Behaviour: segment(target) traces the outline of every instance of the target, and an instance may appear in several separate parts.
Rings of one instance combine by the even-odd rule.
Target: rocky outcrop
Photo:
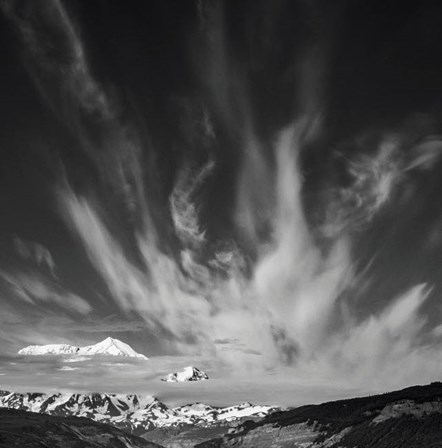
[[[380,412],[378,416],[373,419],[373,423],[379,423],[391,418],[398,418],[404,415],[411,415],[420,418],[426,415],[434,414],[435,413],[442,414],[442,401],[432,401],[421,403],[417,403],[412,400],[402,400],[386,405]]]

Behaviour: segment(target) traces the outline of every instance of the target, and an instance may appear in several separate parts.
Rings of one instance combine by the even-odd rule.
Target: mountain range
[[[86,417],[99,422],[109,424],[137,435],[141,435],[155,428],[189,425],[201,427],[209,427],[230,422],[238,422],[242,419],[262,417],[276,410],[276,407],[266,406],[255,406],[249,403],[223,408],[219,408],[197,403],[171,408],[152,396],[115,394],[66,394],[20,393],[5,391],[0,391],[0,407],[34,412],[58,416],[71,416]]]
[[[425,386],[415,386],[389,393],[299,407],[283,411],[274,408],[254,406],[247,403],[229,408],[215,408],[198,403],[171,409],[154,398],[135,395],[79,394],[57,394],[53,395],[0,392],[0,405],[14,409],[0,409],[0,448],[23,447],[34,448],[47,446],[53,448],[142,448],[146,447],[187,448],[225,448],[229,447],[248,448],[440,448],[442,444],[442,383],[436,382]],[[124,427],[123,421],[140,423]],[[113,427],[120,423],[120,429]]]
[[[97,344],[82,347],[65,344],[33,345],[25,347],[18,352],[19,355],[29,355],[34,356],[55,355],[82,356],[93,356],[97,355],[106,356],[118,356],[135,358],[149,360],[146,356],[138,353],[127,344],[115,338],[108,337]]]

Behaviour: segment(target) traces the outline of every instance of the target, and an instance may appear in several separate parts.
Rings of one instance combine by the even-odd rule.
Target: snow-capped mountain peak
[[[115,338],[108,337],[97,344],[82,347],[65,344],[33,345],[19,350],[18,354],[23,355],[67,355],[90,356],[98,355],[111,356],[119,356],[143,359],[147,360],[147,357],[138,353],[127,344]]]
[[[79,350],[79,347],[74,346],[66,344],[51,344],[47,345],[34,345],[28,346],[18,351],[18,354],[23,355],[68,355],[77,354]]]
[[[171,382],[181,382],[196,381],[207,380],[209,379],[208,375],[204,372],[197,368],[192,366],[188,366],[181,371],[173,373],[168,374],[162,381]]]
[[[147,359],[144,355],[139,354],[134,350],[127,344],[117,339],[109,337],[100,342],[96,344],[88,346],[81,347],[78,352],[79,355],[105,355],[120,356],[133,357]]]

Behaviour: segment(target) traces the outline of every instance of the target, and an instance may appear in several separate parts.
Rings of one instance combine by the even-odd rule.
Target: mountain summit
[[[96,344],[79,348],[78,355],[104,355],[119,356],[134,357],[139,358],[148,359],[145,355],[139,354],[134,350],[127,344],[117,339],[109,337]]]
[[[208,380],[209,378],[207,374],[197,368],[192,366],[187,366],[182,371],[168,374],[162,381],[171,382],[182,382],[195,381]]]
[[[110,356],[119,356],[143,359],[147,360],[147,357],[138,353],[127,344],[117,339],[108,337],[97,344],[81,347],[64,344],[32,345],[19,350],[18,354],[23,355],[68,355],[91,356],[97,355]]]

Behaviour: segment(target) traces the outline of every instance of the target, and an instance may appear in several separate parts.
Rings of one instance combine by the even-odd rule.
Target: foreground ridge
[[[7,448],[17,447],[38,448],[44,447],[59,448],[75,447],[114,448],[162,448],[162,446],[145,440],[141,438],[127,433],[112,426],[94,422],[89,419],[74,417],[58,417],[11,409],[0,409],[0,448]]]
[[[282,412],[277,412],[256,422],[248,421],[221,437],[195,445],[195,448],[251,447],[330,448],[440,448],[442,437],[442,383],[436,382],[425,386],[414,386],[401,390],[384,394],[325,403],[318,405],[309,405]]]

